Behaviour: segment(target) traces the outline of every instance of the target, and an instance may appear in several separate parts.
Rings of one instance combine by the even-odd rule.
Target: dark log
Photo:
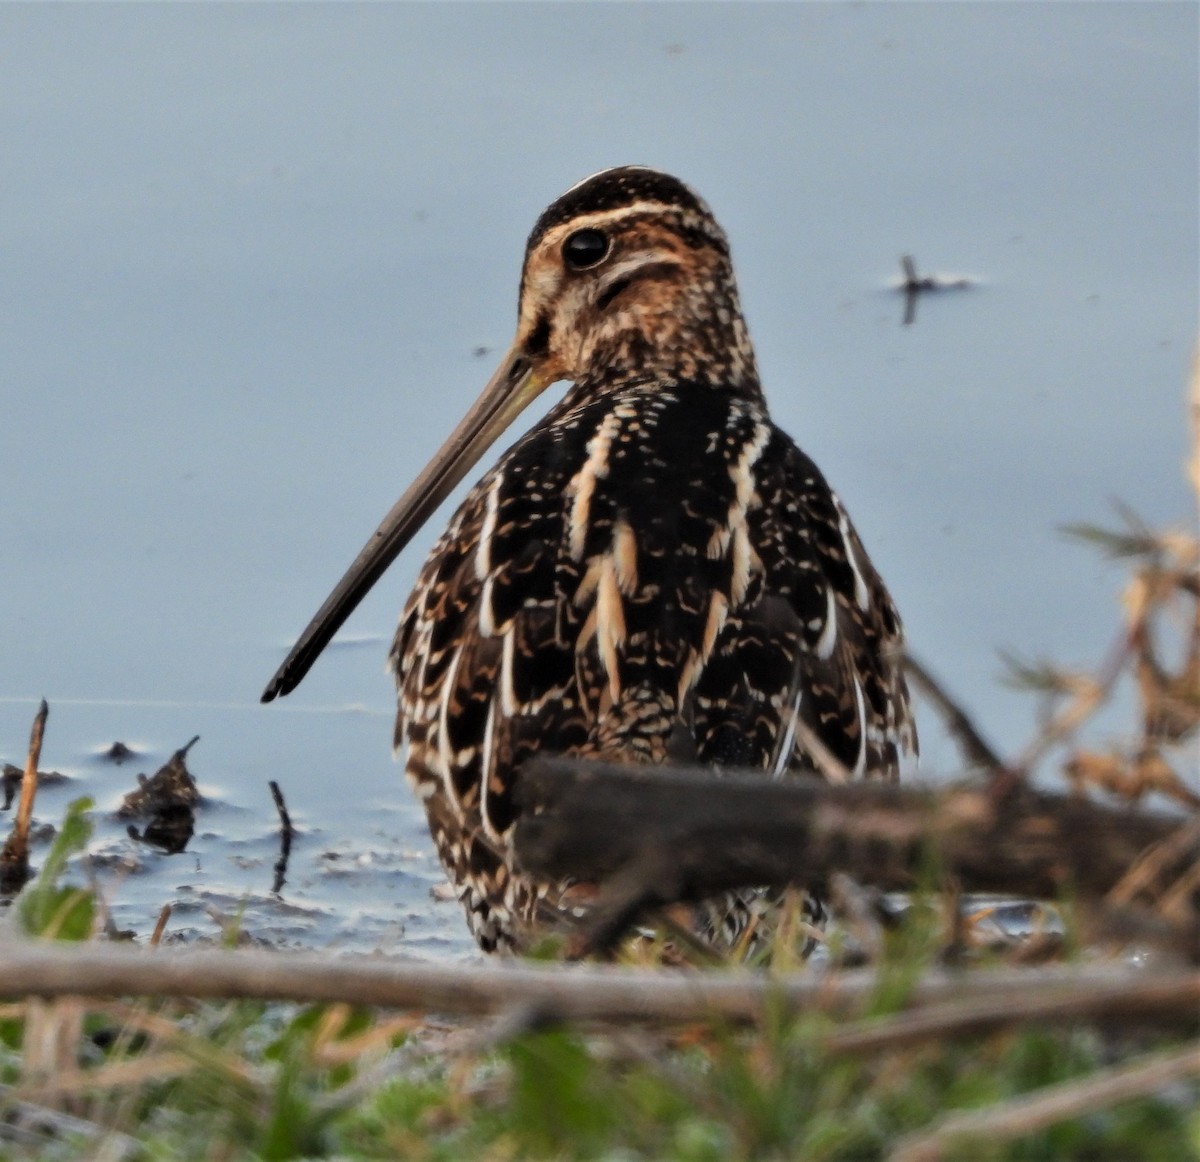
[[[514,850],[523,869],[542,879],[566,878],[605,885],[587,941],[588,949],[605,948],[644,911],[679,901],[697,901],[734,888],[797,884],[820,891],[834,871],[883,890],[910,890],[936,865],[967,892],[998,892],[1033,898],[1052,898],[1065,890],[1090,899],[1104,896],[1150,848],[1180,833],[1180,819],[1105,806],[1081,797],[1050,795],[1020,785],[1001,797],[986,789],[957,787],[937,789],[864,782],[835,786],[813,779],[766,780],[761,775],[664,766],[633,767],[569,759],[539,758],[522,769]],[[1200,859],[1200,838],[1195,833],[1156,870],[1159,887],[1173,882]],[[1192,921],[1200,912],[1200,892],[1191,892]]]

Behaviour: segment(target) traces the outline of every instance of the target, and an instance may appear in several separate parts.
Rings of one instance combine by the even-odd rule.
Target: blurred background
[[[457,907],[431,901],[440,872],[390,746],[394,694],[383,664],[396,616],[449,504],[380,583],[294,696],[265,708],[256,699],[277,663],[377,522],[475,396],[512,334],[523,240],[543,206],[582,176],[612,164],[646,163],[678,174],[708,200],[729,235],[772,412],[840,491],[903,613],[913,649],[1009,754],[1035,730],[1036,699],[1001,686],[999,651],[1094,666],[1115,628],[1122,571],[1059,532],[1069,522],[1115,523],[1113,497],[1155,524],[1195,521],[1185,478],[1184,386],[1197,326],[1198,8],[1187,4],[796,4],[786,5],[494,5],[0,6],[0,350],[4,631],[0,638],[0,759],[21,763],[37,698],[52,704],[42,764],[72,777],[39,800],[38,815],[52,821],[81,792],[98,799],[95,864],[110,876],[114,914],[140,933],[172,901],[174,932],[215,930],[205,910],[244,911],[251,929],[275,941],[461,955],[469,948]],[[152,855],[108,815],[141,770],[150,772],[196,733],[189,763],[208,799],[187,853]],[[277,824],[266,780],[279,780],[301,834],[282,896],[269,892]],[[911,326],[895,288],[901,254],[913,254],[921,274],[977,279],[970,289],[922,296]],[[958,759],[925,713],[923,774],[953,773]],[[137,753],[119,768],[101,756],[119,738]]]

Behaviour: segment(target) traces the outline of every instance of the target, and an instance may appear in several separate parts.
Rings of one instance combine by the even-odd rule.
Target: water
[[[1010,753],[1034,730],[1033,701],[999,687],[996,649],[1094,664],[1114,627],[1122,574],[1055,531],[1067,521],[1112,521],[1108,499],[1120,496],[1153,523],[1189,521],[1182,394],[1197,321],[1197,8],[1187,5],[796,5],[786,6],[5,6],[0,9],[0,125],[7,159],[0,189],[0,295],[5,633],[0,643],[0,758],[20,762],[37,698],[52,702],[44,764],[73,776],[38,802],[38,817],[51,820],[80,792],[99,801],[96,853],[118,923],[146,933],[164,902],[177,905],[169,932],[215,935],[207,904],[274,942],[458,956],[469,950],[456,907],[430,898],[439,876],[420,815],[388,753],[394,695],[382,667],[396,613],[445,515],[436,519],[368,599],[295,696],[266,708],[256,698],[284,652],[380,517],[476,393],[511,336],[523,239],[543,205],[580,177],[606,165],[643,161],[679,174],[707,197],[730,236],[772,410],[839,488],[904,614],[914,648]],[[111,815],[121,796],[194,734],[202,735],[189,760],[208,798],[185,855],[147,855]],[[923,298],[911,328],[888,285],[908,252],[925,272],[974,275],[974,289]],[[301,833],[282,895],[270,895],[278,822],[265,784],[278,780]],[[956,758],[926,721],[926,772],[953,770]],[[95,757],[118,738],[144,753],[120,768]]]

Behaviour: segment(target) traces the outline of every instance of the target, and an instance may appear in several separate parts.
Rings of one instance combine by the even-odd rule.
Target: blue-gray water
[[[173,931],[215,931],[198,907],[246,908],[249,927],[268,938],[450,954],[468,947],[456,909],[428,898],[438,874],[419,814],[389,753],[393,693],[382,667],[395,616],[444,512],[392,569],[295,696],[266,708],[256,698],[281,656],[380,517],[474,396],[511,335],[523,239],[542,206],[581,176],[608,165],[639,161],[678,173],[709,201],[729,234],[773,412],[839,488],[904,614],[913,647],[1008,751],[1034,730],[1033,700],[1000,687],[997,649],[1093,664],[1114,628],[1122,573],[1055,531],[1066,521],[1111,521],[1110,498],[1121,497],[1152,522],[1189,522],[1183,390],[1197,323],[1197,8],[1190,4],[1057,4],[0,6],[0,349],[4,633],[0,640],[0,758],[20,762],[37,697],[52,703],[43,765],[77,777],[38,803],[45,820],[83,791],[110,811],[134,779],[198,732],[190,762],[211,800],[186,855],[148,858],[102,813],[97,851],[105,865],[140,853],[140,871],[106,879],[119,922],[146,932],[163,902],[177,902]],[[975,275],[977,288],[924,298],[911,328],[887,285],[907,252],[923,271]],[[281,900],[269,896],[275,837],[267,779],[279,780],[302,833]],[[94,756],[116,738],[149,753],[117,769]],[[925,769],[935,775],[956,761],[928,723]]]

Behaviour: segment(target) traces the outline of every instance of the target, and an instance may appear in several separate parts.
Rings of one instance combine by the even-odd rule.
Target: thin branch
[[[1037,969],[1026,969],[1028,983],[1004,984],[997,980],[990,991],[929,1004],[913,1011],[849,1025],[830,1035],[825,1044],[831,1053],[870,1054],[953,1037],[967,1037],[1019,1024],[1068,1023],[1101,1013],[1106,1020],[1142,1020],[1160,1013],[1174,986],[1161,987],[1171,978],[1166,974],[1132,975],[1122,982],[1080,990],[1067,982],[1038,983]],[[1200,1010],[1193,1010],[1186,1018],[1194,1026],[1200,1018]]]
[[[1012,765],[1014,770],[1025,775],[1052,747],[1075,731],[1108,700],[1132,653],[1131,635],[1127,629],[1121,629],[1113,642],[1098,674],[1084,683],[1067,704],[1058,710]]]
[[[274,867],[274,878],[271,892],[278,895],[286,881],[286,875],[292,843],[295,833],[280,787],[276,781],[270,779],[269,786],[280,820],[281,827],[280,840],[280,855]]]
[[[1173,867],[1178,875],[1180,855],[1194,849],[1200,840],[1200,816],[1184,823],[1172,834],[1148,849],[1109,891],[1106,902],[1113,907],[1128,906],[1140,895],[1160,896],[1170,879],[1164,883],[1164,877]]]
[[[151,947],[157,947],[161,940],[171,913],[171,905],[168,903],[163,906],[161,910],[149,942]]]
[[[852,781],[853,776],[849,769],[839,760],[810,726],[797,716],[794,725],[798,741],[815,764],[821,776],[831,785],[843,785]]]
[[[684,1022],[712,1018],[750,1024],[783,1007],[846,1016],[861,1012],[875,995],[879,983],[873,970],[849,970],[828,975],[808,970],[775,977],[750,970],[689,974],[599,966],[541,967],[506,960],[482,964],[391,961],[368,956],[335,958],[315,953],[264,952],[252,949],[158,948],[152,953],[131,945],[71,944],[9,938],[0,952],[0,998],[61,996],[109,998],[142,996],[296,1001],[303,1003],[344,1003],[450,1014],[495,1014],[531,1004],[549,1021]],[[914,1008],[936,1004],[990,1005],[988,1022],[1007,1022],[1030,1012],[1043,1022],[1119,1013],[1192,1019],[1200,1002],[1200,971],[1142,972],[1115,965],[982,970],[967,974],[931,969],[914,987],[909,1003]]]
[[[34,800],[38,782],[38,769],[45,726],[48,715],[48,705],[44,697],[33,722],[27,759],[21,785],[21,795],[13,829],[0,857],[0,892],[7,894],[17,891],[29,878],[29,855],[28,838]]]
[[[1190,463],[1188,469],[1197,498],[1198,516],[1200,516],[1200,346],[1198,346],[1193,357],[1189,397],[1189,410],[1192,444]]]
[[[1018,1139],[1068,1119],[1083,1116],[1119,1103],[1145,1097],[1182,1079],[1200,1074],[1200,1048],[1193,1044],[1183,1048],[1147,1056],[1125,1065],[1101,1071],[1083,1079],[1046,1087],[1029,1094],[979,1110],[951,1114],[940,1120],[933,1131],[902,1139],[888,1157],[889,1162],[937,1162],[951,1155],[959,1157],[970,1139],[985,1139],[990,1143]]]
[[[958,743],[968,765],[979,767],[994,776],[1005,770],[1004,762],[984,739],[965,711],[919,661],[910,654],[906,654],[904,660],[905,671],[941,715],[949,732]]]

